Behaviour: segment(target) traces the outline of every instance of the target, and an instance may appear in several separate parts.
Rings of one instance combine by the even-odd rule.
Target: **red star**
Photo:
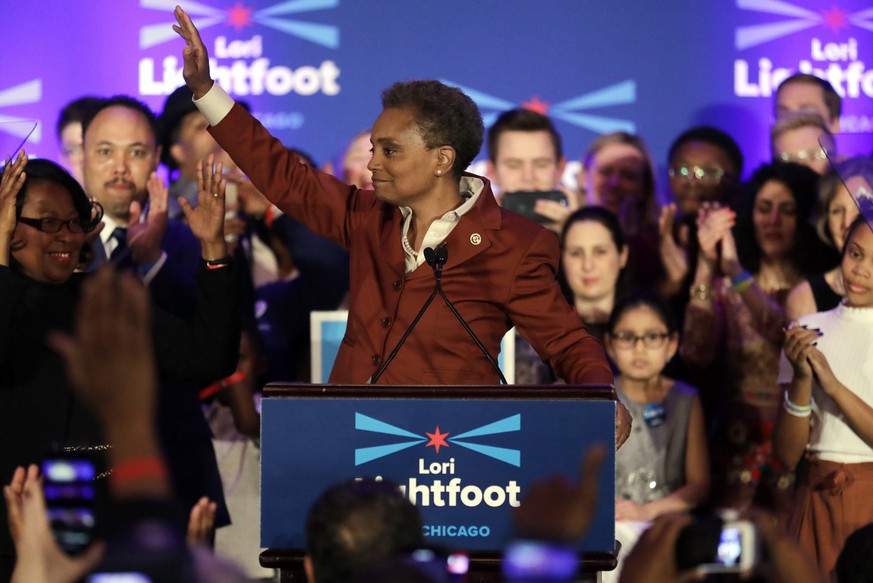
[[[526,102],[522,104],[522,107],[529,110],[545,115],[549,108],[549,103],[540,100],[539,96],[534,96],[533,98]]]
[[[825,21],[825,25],[829,27],[835,34],[839,28],[849,28],[846,17],[846,13],[842,11],[836,6],[832,5],[830,11],[822,12]]]
[[[440,430],[438,426],[436,426],[435,433],[430,433],[426,432],[425,434],[430,437],[430,441],[426,445],[426,447],[434,446],[437,454],[441,446],[450,447],[445,438],[450,434],[448,432],[444,433],[440,433]]]
[[[254,9],[252,8],[245,8],[241,3],[237,2],[233,8],[224,10],[228,13],[227,22],[238,31],[240,30],[245,26],[251,26],[253,22],[251,15]]]

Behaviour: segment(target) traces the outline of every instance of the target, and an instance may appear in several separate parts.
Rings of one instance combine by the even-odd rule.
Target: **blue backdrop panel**
[[[736,136],[748,159],[747,172],[767,157],[773,86],[799,68],[828,78],[845,98],[842,129],[849,132],[873,131],[873,68],[873,4],[868,0],[750,0],[645,2],[630,0],[603,2],[512,0],[443,1],[373,0],[202,0],[180,2],[193,16],[213,57],[213,73],[232,94],[249,102],[260,119],[285,142],[309,151],[320,163],[337,156],[347,138],[371,124],[379,112],[379,92],[396,80],[434,77],[464,87],[477,100],[488,122],[501,110],[524,104],[554,116],[569,158],[575,159],[599,133],[620,129],[637,131],[646,139],[663,171],[668,143],[685,128],[700,123],[716,124]],[[41,124],[27,149],[50,158],[58,154],[52,128],[61,105],[83,94],[134,94],[159,111],[167,94],[180,84],[181,42],[171,30],[173,0],[37,0],[6,3],[0,25],[0,120],[34,118]]]
[[[583,453],[594,443],[614,443],[614,401],[313,399],[269,398],[263,400],[262,453],[262,517],[261,546],[271,548],[304,548],[306,510],[328,485],[354,477],[383,477],[402,485],[424,515],[425,535],[434,543],[465,550],[501,550],[512,535],[511,512],[534,479],[557,473],[576,479]],[[602,499],[588,537],[578,545],[581,550],[612,552],[614,541],[614,458],[611,446],[598,481]]]

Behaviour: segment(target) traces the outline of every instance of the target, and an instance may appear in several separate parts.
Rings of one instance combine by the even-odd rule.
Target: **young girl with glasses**
[[[613,311],[605,338],[605,345],[618,370],[615,382],[617,395],[631,413],[635,421],[630,438],[616,454],[616,537],[622,544],[621,557],[626,556],[634,542],[649,523],[662,514],[689,510],[699,504],[707,495],[709,484],[709,468],[702,408],[695,388],[662,375],[666,365],[677,352],[679,336],[675,319],[663,302],[651,296],[633,294],[618,302]]]

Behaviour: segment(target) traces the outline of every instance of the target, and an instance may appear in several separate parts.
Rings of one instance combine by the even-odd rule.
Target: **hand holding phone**
[[[58,456],[45,459],[42,463],[41,470],[44,477],[43,487],[46,501],[46,509],[52,531],[59,546],[69,554],[77,554],[82,552],[92,543],[95,528],[96,468],[94,461],[85,457]]]
[[[676,561],[680,571],[693,569],[697,573],[703,574],[712,573],[747,573],[756,567],[761,557],[760,540],[756,526],[749,520],[724,520],[716,516],[706,516],[698,519],[683,530],[678,537],[676,545]]]
[[[537,200],[548,200],[556,202],[566,207],[569,203],[564,192],[557,190],[550,191],[521,191],[504,193],[501,199],[501,205],[507,210],[515,212],[544,224],[553,223],[552,219],[536,212],[535,208]]]

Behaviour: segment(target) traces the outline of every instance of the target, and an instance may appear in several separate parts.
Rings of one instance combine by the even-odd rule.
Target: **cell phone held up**
[[[96,485],[95,480],[97,473],[95,461],[84,456],[58,455],[46,458],[41,465],[47,512],[51,529],[59,546],[69,554],[77,554],[87,548],[93,541],[96,521],[95,516]]]
[[[761,541],[756,526],[748,520],[725,520],[717,516],[705,516],[698,518],[681,532],[676,543],[676,561],[679,572],[693,570],[699,574],[718,573],[746,573],[752,571],[762,559]]]
[[[508,192],[503,194],[501,200],[501,204],[504,209],[512,211],[537,221],[542,224],[552,223],[552,219],[534,212],[535,206],[537,201],[542,199],[557,202],[563,206],[568,206],[568,201],[565,193],[559,190],[553,190],[551,191],[524,191]]]

